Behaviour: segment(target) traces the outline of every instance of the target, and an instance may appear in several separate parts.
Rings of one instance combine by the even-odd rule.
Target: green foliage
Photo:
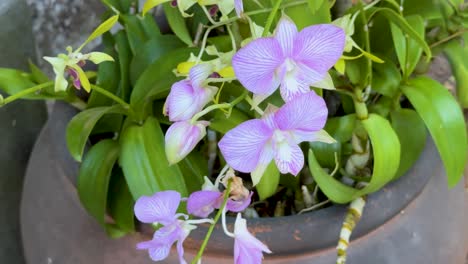
[[[423,120],[431,135],[434,140],[445,167],[449,187],[454,187],[459,181],[463,175],[464,168],[467,158],[467,151],[468,147],[467,142],[466,127],[462,111],[455,100],[445,87],[436,81],[426,77],[420,77],[410,81],[408,84],[401,87],[402,90]]]
[[[274,161],[272,161],[268,166],[265,171],[259,182],[256,186],[256,189],[259,195],[260,200],[264,200],[270,197],[275,194],[279,184],[280,180],[280,173],[277,168]]]
[[[121,145],[120,162],[123,171],[129,188],[132,195],[135,200],[144,195],[151,195],[158,191],[167,190],[175,190],[181,193],[182,196],[188,196],[187,188],[181,171],[177,165],[169,165],[165,154],[164,145],[164,136],[157,119],[149,116],[142,126],[132,124],[126,127],[120,140]]]

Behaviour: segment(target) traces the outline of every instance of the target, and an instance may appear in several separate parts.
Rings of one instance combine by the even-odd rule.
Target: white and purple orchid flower
[[[219,143],[219,147],[227,163],[233,168],[238,171],[251,174],[254,185],[258,183],[266,168],[273,159],[281,173],[290,173],[296,176],[304,165],[304,156],[302,151],[298,144],[305,141],[320,141],[330,143],[335,141],[323,129],[327,118],[328,110],[323,99],[312,91],[295,97],[278,109],[270,105],[261,119],[255,119],[244,122],[226,133]]]
[[[171,90],[167,98],[164,111],[166,115],[168,115],[170,121],[182,121],[190,119],[197,113],[201,111],[206,104],[213,99],[218,89],[217,87],[209,86],[206,81],[208,77],[212,74],[212,66],[207,63],[204,63],[193,66],[190,70],[188,79],[182,80],[177,82],[172,85]]]
[[[192,224],[190,220],[180,220],[179,217],[183,216],[187,218],[184,214],[178,214],[176,213],[180,203],[181,197],[179,193],[175,191],[163,191],[157,193],[152,196],[143,196],[138,199],[135,205],[134,209],[137,219],[144,223],[156,223],[164,225],[155,232],[152,240],[143,242],[137,244],[137,249],[144,250],[148,250],[150,257],[153,261],[161,261],[168,257],[170,249],[175,242],[177,242],[177,250],[180,263],[186,263],[183,256],[184,254],[183,243],[191,231],[197,227]]]
[[[272,253],[266,245],[252,235],[247,229],[246,220],[242,218],[240,212],[237,216],[234,227],[234,240],[235,238],[234,247],[234,264],[242,264],[261,263],[263,258],[263,252],[268,253]]]
[[[206,134],[206,128],[210,123],[206,121],[195,121],[193,124],[190,120],[186,120],[173,123],[169,128],[166,133],[165,138],[165,148],[166,156],[170,164],[174,164],[178,162],[184,158],[193,150],[200,140],[204,138]]]
[[[280,86],[281,97],[287,102],[291,100],[297,95],[310,91],[310,86],[315,86],[326,78],[328,70],[334,65],[343,53],[346,36],[342,28],[329,24],[314,25],[305,28],[299,32],[293,21],[283,14],[272,37],[260,38],[252,41],[234,55],[232,62],[235,73],[238,79],[247,89],[255,94],[254,98],[257,103],[270,95]]]

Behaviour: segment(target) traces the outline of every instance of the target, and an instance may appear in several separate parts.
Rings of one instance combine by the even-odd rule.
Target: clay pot
[[[12,263],[19,264],[24,263],[20,238],[19,207],[24,176],[30,153],[37,136],[47,118],[46,108],[44,102],[20,100],[0,108],[0,218],[0,263]],[[34,40],[33,36],[29,10],[25,0],[0,0],[0,67],[5,67],[28,70],[28,59],[34,60],[35,56]],[[0,87],[1,90],[6,87]],[[4,93],[0,94],[6,97]]]
[[[468,234],[465,225],[468,219],[468,199],[461,184],[449,191],[447,187],[443,167],[433,143],[429,140],[419,160],[409,172],[399,180],[388,185],[380,192],[370,195],[362,218],[353,235],[349,250],[348,264],[447,263],[464,263]],[[78,199],[75,187],[78,166],[69,155],[65,146],[64,133],[67,122],[76,112],[71,108],[59,103],[55,108],[35,147],[28,169],[24,188],[21,212],[22,235],[27,263],[85,263],[89,264],[152,263],[145,252],[135,250],[135,243],[151,239],[151,232],[142,232],[115,240],[108,238],[96,221],[86,214]],[[327,264],[336,262],[335,248],[339,232],[346,210],[345,206],[333,206],[326,209],[298,216],[247,220],[249,229],[275,253],[266,257],[264,263],[300,263]],[[233,240],[225,236],[218,226],[213,234],[202,263],[232,263]],[[195,254],[207,229],[201,226],[184,242],[187,261]],[[165,263],[177,263],[177,257],[174,251]],[[232,218],[229,227],[232,231]]]

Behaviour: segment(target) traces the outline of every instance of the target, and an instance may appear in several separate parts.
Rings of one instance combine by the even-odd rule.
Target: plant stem
[[[190,120],[192,124],[196,122],[199,118],[208,113],[212,111],[217,109],[221,109],[232,108],[246,97],[248,92],[246,89],[240,96],[236,98],[233,102],[229,103],[225,103],[212,105],[206,108],[202,111],[193,116],[194,117]]]
[[[266,24],[263,31],[262,36],[262,37],[266,37],[272,24],[273,20],[274,19],[279,8],[281,4],[282,0],[277,0],[267,19]]]
[[[468,29],[463,29],[449,36],[434,43],[429,46],[431,49],[435,47],[451,40],[467,32],[468,32]]]
[[[91,89],[111,99],[120,104],[126,109],[130,109],[130,105],[124,101],[120,98],[108,91],[98,86],[91,84]]]
[[[22,91],[12,95],[6,98],[7,99],[0,100],[0,106],[3,106],[14,101],[32,93],[34,93],[44,88],[54,85],[54,82],[52,81],[44,83],[43,83],[30,88],[26,89]]]
[[[219,209],[214,219],[214,222],[210,227],[207,233],[198,253],[191,263],[193,264],[197,264],[197,263],[201,258],[213,231],[216,224],[223,213],[224,209],[225,208],[228,201],[229,196],[229,192],[232,180],[233,179],[229,179],[228,182],[224,196],[222,205]]]

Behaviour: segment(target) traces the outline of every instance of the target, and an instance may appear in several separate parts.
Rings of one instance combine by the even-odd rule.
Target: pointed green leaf
[[[71,154],[74,159],[80,162],[81,161],[85,146],[89,136],[95,125],[101,117],[107,114],[122,114],[126,111],[119,105],[109,107],[98,107],[86,110],[76,115],[68,124],[66,134],[66,139],[68,148]]]
[[[170,166],[165,155],[164,142],[164,136],[158,121],[153,117],[148,117],[143,126],[133,125],[128,126],[123,133],[121,139],[121,147],[120,164],[123,170],[128,185],[133,197],[135,200],[144,195],[151,195],[158,191],[167,190],[175,190],[181,193],[182,196],[187,196],[187,191],[184,178],[177,164]]]
[[[391,31],[396,53],[402,70],[405,75],[408,76],[412,73],[420,59],[422,51],[421,47],[414,39],[410,39],[407,35],[403,33],[399,26],[391,22]],[[414,31],[424,40],[425,30],[424,22],[421,16],[417,15],[413,15],[405,18],[405,19]]]
[[[50,81],[50,80],[45,73],[41,70],[30,60],[28,61],[30,72],[31,70],[31,76],[34,82],[37,83],[44,83]]]
[[[418,44],[423,50],[426,55],[426,61],[430,60],[432,56],[432,53],[430,48],[422,36],[399,14],[393,10],[388,8],[373,7],[369,9],[371,16],[378,12],[384,16],[390,21],[396,25],[406,34]]]
[[[129,65],[132,58],[132,54],[130,50],[130,47],[128,42],[127,37],[124,31],[120,31],[115,35],[116,47],[118,51],[118,56],[120,68],[120,82],[119,87],[120,92],[119,96],[125,101],[128,101],[130,96],[130,78]]]
[[[159,5],[166,2],[170,2],[170,0],[146,0],[146,1],[143,6],[142,12],[143,16],[145,16],[147,12],[158,5]]]
[[[100,141],[90,149],[80,167],[77,186],[78,194],[81,202],[84,207],[101,225],[105,225],[105,217],[106,213],[108,188],[112,169],[119,155],[119,143],[113,140],[108,139]]]
[[[163,6],[168,22],[170,27],[177,37],[179,37],[181,41],[185,43],[190,46],[193,44],[192,37],[191,37],[184,19],[178,8],[175,8],[170,5],[170,3],[164,3]]]
[[[194,150],[180,162],[177,164],[181,171],[185,180],[188,191],[190,193],[200,190],[204,182],[204,176],[208,176],[208,162],[203,156],[201,152]]]
[[[458,104],[446,88],[436,81],[426,77],[420,77],[412,80],[406,85],[401,87],[402,91],[409,100],[421,117],[429,130],[431,135],[434,140],[444,165],[447,174],[449,187],[454,187],[461,179],[467,158],[467,151],[468,147],[467,142],[466,127],[463,114]]]
[[[392,126],[397,134],[401,145],[401,153],[399,169],[396,174],[396,178],[401,177],[416,161],[424,148],[427,135],[426,128],[423,121],[418,114],[418,113],[410,109],[400,109],[391,112],[390,115]]]
[[[87,44],[96,38],[100,36],[110,30],[118,21],[119,17],[118,15],[114,15],[99,25],[91,34],[87,39],[81,46],[78,50],[79,50]]]

